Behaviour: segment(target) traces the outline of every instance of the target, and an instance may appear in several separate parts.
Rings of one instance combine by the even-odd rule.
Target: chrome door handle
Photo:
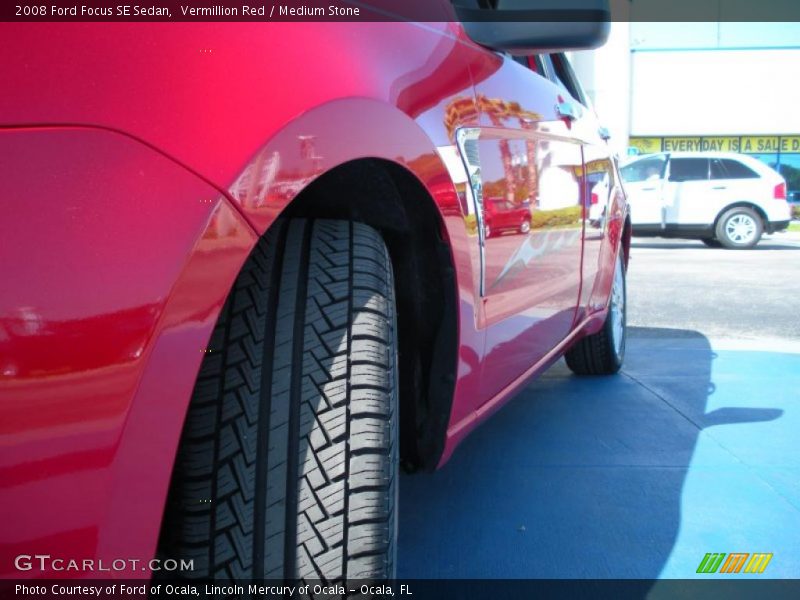
[[[722,190],[727,189],[727,186],[715,186],[711,188],[715,190]]]
[[[558,115],[563,118],[573,121],[577,120],[577,113],[572,103],[567,101],[561,101],[556,104],[555,108]]]

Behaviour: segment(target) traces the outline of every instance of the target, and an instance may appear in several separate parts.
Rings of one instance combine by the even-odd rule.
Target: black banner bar
[[[165,600],[169,599],[230,600],[257,598],[267,600],[292,600],[348,598],[363,600],[370,598],[390,598],[406,600],[443,600],[556,599],[638,600],[643,598],[671,600],[694,598],[706,600],[722,599],[729,600],[753,598],[775,600],[800,598],[800,580],[758,579],[744,579],[735,575],[721,575],[711,579],[681,580],[461,580],[395,580],[380,582],[355,581],[334,583],[315,581],[193,581],[169,580],[157,581],[135,580],[0,580],[0,596],[4,598],[54,600],[85,598],[128,600]]]
[[[357,22],[402,21],[432,22],[453,21],[577,22],[596,21],[638,21],[645,22],[672,21],[721,22],[800,22],[800,0],[610,0],[610,14],[588,2],[570,9],[558,0],[541,0],[530,4],[527,9],[498,12],[489,8],[480,8],[477,0],[318,0],[139,0],[8,0],[0,3],[0,21],[13,22],[69,21],[78,22],[171,22]]]

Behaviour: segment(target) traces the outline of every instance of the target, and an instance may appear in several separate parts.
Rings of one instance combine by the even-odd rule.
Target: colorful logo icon
[[[773,553],[706,553],[698,567],[696,572],[706,574],[716,573],[733,574],[742,572],[745,573],[758,574],[763,573],[773,556]]]

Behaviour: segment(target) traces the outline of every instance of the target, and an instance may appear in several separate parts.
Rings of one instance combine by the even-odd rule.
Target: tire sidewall
[[[612,285],[611,297],[609,301],[609,309],[604,328],[606,337],[608,341],[608,352],[615,371],[619,369],[624,361],[627,337],[627,294],[626,271],[622,257],[623,250],[620,248],[615,263],[614,279]],[[620,280],[622,288],[621,290],[623,303],[622,308],[622,327],[621,334],[622,338],[619,347],[619,352],[616,348],[616,343],[611,303],[613,300],[614,287],[617,283],[617,270],[621,270],[621,276]]]

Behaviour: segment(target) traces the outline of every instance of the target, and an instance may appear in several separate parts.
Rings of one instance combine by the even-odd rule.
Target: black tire
[[[611,306],[601,330],[594,334],[583,338],[565,353],[565,359],[568,367],[577,375],[610,375],[618,372],[624,361],[627,325],[626,313],[627,309],[625,270],[622,259],[622,250],[619,251],[615,268],[614,287],[621,285],[620,291],[622,300],[621,314],[622,324],[621,339],[619,345],[615,342],[616,338]],[[614,291],[613,289],[610,304],[613,305]]]
[[[395,575],[398,444],[396,328],[392,271],[386,247],[378,232],[363,224],[344,221],[295,219],[278,223],[255,247],[232,290],[216,326],[191,401],[175,467],[160,548],[163,557],[194,559],[194,570],[180,576],[219,579],[300,579],[332,583],[348,579],[387,579]]]
[[[721,248],[722,246],[721,242],[714,238],[704,238],[701,240],[707,247],[714,248]]]
[[[735,207],[725,212],[718,220],[715,233],[717,240],[721,243],[723,247],[730,249],[746,249],[754,247],[759,241],[763,233],[763,224],[759,215],[753,210],[747,207]],[[743,216],[749,218],[752,222],[755,229],[754,235],[745,242],[740,242],[729,235],[728,226],[735,218]]]

